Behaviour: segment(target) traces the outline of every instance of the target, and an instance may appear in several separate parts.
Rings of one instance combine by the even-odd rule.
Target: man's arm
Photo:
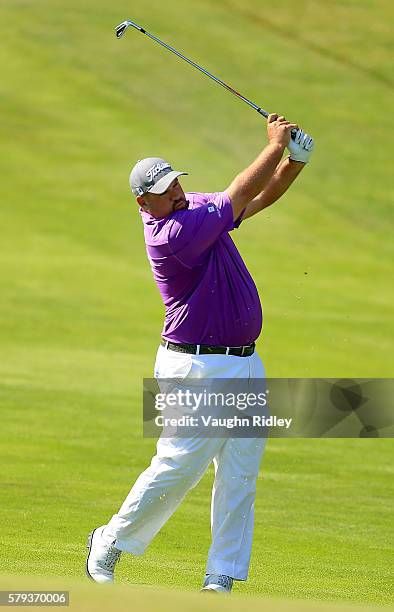
[[[289,143],[291,130],[298,127],[297,125],[286,121],[283,116],[279,117],[275,114],[271,114],[268,118],[267,125],[267,131],[269,143],[253,163],[236,177],[226,191],[231,199],[234,220],[238,219],[244,207],[264,190],[272,178],[281,159],[285,148]]]
[[[268,207],[280,198],[287,190],[307,163],[308,163],[314,147],[314,143],[313,138],[302,130],[298,129],[289,140],[287,147],[290,152],[290,156],[282,161],[278,166],[265,189],[250,202],[248,204],[242,216],[242,219],[249,218],[258,212]]]
[[[301,162],[293,161],[288,157],[280,162],[273,176],[264,190],[248,203],[242,218],[244,220],[251,217],[262,210],[268,207],[278,200],[287,190],[301,172],[305,166],[305,164]]]

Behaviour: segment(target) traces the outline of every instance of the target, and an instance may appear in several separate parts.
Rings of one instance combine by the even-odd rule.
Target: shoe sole
[[[89,572],[88,567],[88,563],[91,552],[93,536],[96,530],[95,528],[93,531],[89,533],[87,540],[87,544],[86,547],[89,551],[86,561],[85,569],[86,571],[87,576],[91,581],[96,582]]]
[[[229,590],[222,588],[224,587],[214,588],[204,587],[199,591],[202,593],[222,594],[222,593],[230,595],[231,591],[227,591]]]

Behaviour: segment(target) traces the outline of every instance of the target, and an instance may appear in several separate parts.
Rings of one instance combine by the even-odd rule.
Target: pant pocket
[[[182,382],[190,373],[192,366],[192,354],[184,353],[180,353],[168,350],[161,346],[160,346],[157,354],[154,371],[155,378],[168,379],[166,378],[176,379],[176,382]]]

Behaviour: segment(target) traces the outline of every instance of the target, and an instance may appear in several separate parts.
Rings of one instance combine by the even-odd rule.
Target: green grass
[[[98,588],[90,583],[68,578],[44,578],[9,575],[0,577],[0,588],[15,593],[24,585],[24,590],[68,591],[70,610],[84,612],[111,609],[116,605],[116,609],[120,612],[136,609],[146,612],[160,610],[164,612],[170,612],[177,609],[186,609],[192,612],[236,612],[242,604],[247,605],[248,609],[254,612],[265,609],[275,612],[286,612],[289,608],[289,601],[277,598],[243,597],[234,593],[231,598],[225,597],[220,598],[203,595],[169,587],[152,588],[147,585],[116,585],[109,588]],[[376,612],[383,609],[378,607],[334,604],[334,605],[301,601],[292,603],[292,612]]]
[[[133,30],[117,42],[112,28],[124,18],[132,18],[270,110],[277,110],[300,122],[317,139],[313,160],[280,203],[248,222],[236,233],[236,240],[261,293],[266,320],[258,347],[270,376],[385,377],[392,376],[392,157],[388,139],[393,126],[392,25],[394,13],[389,0],[278,1],[274,11],[255,0],[206,0],[188,5],[176,0],[149,8],[146,3],[64,2],[6,0],[1,3],[2,43],[0,48],[2,116],[1,160],[0,327],[1,485],[1,573],[76,578],[83,576],[85,533],[115,513],[132,483],[149,462],[155,441],[142,439],[141,399],[142,377],[151,375],[164,312],[146,259],[140,219],[128,189],[128,171],[137,158],[156,154],[170,159],[176,167],[191,171],[182,183],[187,190],[221,190],[259,151],[265,143],[265,126],[259,115]],[[256,530],[250,580],[236,587],[237,592],[283,599],[388,604],[392,601],[392,444],[390,440],[272,440],[267,447],[256,502]],[[199,587],[209,544],[209,494],[212,478],[210,471],[140,558],[125,557],[118,570],[120,582],[170,586],[190,590]]]

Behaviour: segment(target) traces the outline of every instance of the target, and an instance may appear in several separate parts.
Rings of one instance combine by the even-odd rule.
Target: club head
[[[122,37],[126,29],[130,26],[134,27],[134,28],[143,33],[147,32],[140,26],[134,22],[133,22],[129,20],[125,20],[120,24],[116,27],[116,34],[117,38],[118,38]]]
[[[116,37],[118,38],[122,37],[124,33],[131,23],[127,20],[123,22],[116,27]]]

